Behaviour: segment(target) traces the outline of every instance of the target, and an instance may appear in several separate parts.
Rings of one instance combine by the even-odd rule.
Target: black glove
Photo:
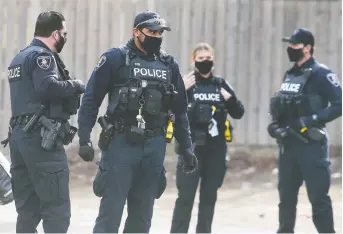
[[[286,128],[279,128],[275,130],[275,138],[280,141],[284,138],[288,136],[288,134]]]
[[[73,85],[77,90],[78,93],[81,94],[85,92],[85,85],[83,81],[78,79],[74,79],[76,80],[71,80],[71,81]]]
[[[82,159],[87,162],[89,162],[93,160],[94,158],[94,150],[91,142],[80,142],[79,154]]]
[[[182,161],[181,165],[183,172],[187,174],[190,174],[194,172],[198,169],[198,161],[195,154],[193,152],[192,148],[188,148],[188,149],[181,151],[180,154]]]
[[[273,138],[277,139],[277,141],[280,141],[288,135],[287,132],[288,131],[284,128],[280,128],[277,122],[273,122],[269,124],[267,129],[270,136]]]
[[[276,131],[279,127],[278,123],[277,122],[273,122],[269,124],[267,130],[269,134],[272,138],[276,138],[275,131],[276,133]]]

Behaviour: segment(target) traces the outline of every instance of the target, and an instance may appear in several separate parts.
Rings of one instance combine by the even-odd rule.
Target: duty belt
[[[148,137],[152,137],[161,136],[165,134],[165,129],[162,127],[158,127],[160,128],[150,129],[145,129],[144,132],[145,137],[150,138]],[[131,127],[130,125],[126,125],[118,128],[115,128],[114,134],[120,134],[125,133],[129,131]]]
[[[12,116],[9,123],[11,128],[12,128],[16,125],[26,125],[29,121],[33,115],[22,115],[20,116]],[[52,119],[50,120],[57,121],[63,124],[64,123],[67,121],[63,120],[58,120]],[[38,121],[37,125],[33,128],[36,128],[37,126],[41,126],[41,125]]]
[[[126,122],[125,119],[121,118],[119,119],[110,119],[109,121],[113,126],[114,131],[113,132],[114,136],[116,134],[123,134],[130,131],[131,127],[131,126],[136,125],[131,122]],[[163,127],[149,128],[149,127],[144,129],[144,133],[145,137],[153,137],[165,135],[166,131],[165,127]]]

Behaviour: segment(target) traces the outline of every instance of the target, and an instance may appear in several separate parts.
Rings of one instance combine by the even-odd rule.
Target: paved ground
[[[267,189],[257,188],[230,189],[223,187],[219,194],[213,226],[213,233],[275,233],[277,225],[277,207],[278,199],[276,190],[272,188]],[[92,194],[90,186],[72,187],[72,219],[69,233],[91,233],[98,210],[99,199]],[[160,200],[156,201],[153,220],[152,224],[151,233],[169,233],[172,211],[177,193],[174,188],[169,188]],[[304,233],[316,233],[311,218],[311,209],[307,199],[306,191],[302,188],[299,196],[298,217],[296,231]],[[0,207],[0,233],[15,232],[15,224],[16,214],[13,202],[12,203],[8,205]],[[332,187],[331,194],[333,202],[335,217],[335,224],[337,233],[342,233],[342,194],[341,185],[337,184]],[[190,233],[195,233],[196,220],[197,216],[197,204],[195,204],[191,225]],[[39,231],[43,232],[40,226]],[[125,219],[126,213],[122,219]]]

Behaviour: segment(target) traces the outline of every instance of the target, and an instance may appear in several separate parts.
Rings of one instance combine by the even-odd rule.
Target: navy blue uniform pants
[[[195,174],[186,175],[179,167],[177,168],[176,183],[178,190],[178,197],[175,203],[171,228],[171,233],[187,233],[189,228],[196,191],[200,180],[200,189],[198,213],[198,220],[196,230],[197,233],[211,233],[212,222],[214,214],[216,199],[217,201],[217,191],[221,186],[227,169],[225,160],[227,151],[226,141],[217,137],[208,140],[205,146],[198,146],[194,149],[199,163],[199,169]]]
[[[293,233],[295,224],[297,200],[299,188],[305,180],[308,197],[312,207],[312,219],[316,228],[319,233],[334,233],[333,214],[331,200],[328,194],[330,186],[330,173],[328,153],[328,143],[327,139],[321,142],[305,144],[296,140],[289,139],[280,146],[280,152],[278,160],[279,179],[278,188],[280,200],[279,207],[279,224],[278,233]]]
[[[40,129],[34,129],[28,133],[24,133],[22,129],[24,125],[18,125],[13,128],[9,143],[10,148],[11,164],[12,186],[15,202],[16,209],[18,214],[16,228],[16,233],[34,233],[41,220],[43,220],[43,228],[45,233],[66,233],[69,227],[71,214],[70,211],[69,185],[69,170],[65,151],[61,142],[53,151],[46,151],[41,146],[41,142]]]
[[[164,136],[153,137],[145,139],[144,143],[136,145],[131,145],[127,143],[125,135],[115,135],[112,140],[108,150],[103,152],[100,164],[100,168],[103,172],[103,176],[102,180],[105,181],[100,205],[99,212],[93,232],[96,233],[118,233],[124,207],[127,200],[127,208],[128,216],[125,223],[124,233],[148,233],[150,229],[154,203],[157,194],[158,184],[162,173],[166,147],[166,141]]]

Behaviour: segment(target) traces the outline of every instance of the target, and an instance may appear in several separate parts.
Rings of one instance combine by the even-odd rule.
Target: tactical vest
[[[270,108],[270,112],[274,120],[287,123],[296,119],[303,116],[309,116],[315,113],[320,109],[324,108],[324,100],[306,85],[309,80],[314,73],[320,68],[320,64],[314,63],[311,67],[306,69],[302,69],[302,73],[299,75],[289,74],[288,71],[285,75],[279,92],[275,94],[271,101]]]
[[[32,115],[37,111],[42,103],[39,97],[34,88],[32,77],[32,72],[30,67],[31,63],[26,59],[34,53],[38,53],[45,52],[50,54],[54,58],[52,62],[56,63],[55,59],[52,52],[42,47],[36,46],[29,46],[19,52],[14,58],[10,64],[8,68],[8,77],[10,88],[11,102],[12,116]],[[43,103],[47,105],[46,113],[43,114],[47,117],[53,119],[59,119],[66,120],[70,117],[69,113],[63,112],[63,100],[57,100],[51,103]],[[60,75],[57,69],[56,65],[56,73]]]
[[[160,57],[157,57],[153,60],[146,60],[140,57],[126,46],[121,46],[120,49],[125,58],[125,65],[119,69],[119,80],[117,76],[116,79],[121,81],[121,85],[114,85],[109,92],[109,104],[107,114],[114,119],[124,123],[124,125],[137,125],[136,117],[141,109],[143,117],[146,122],[146,128],[148,129],[165,126],[167,122],[168,112],[170,110],[174,91],[174,87],[171,83],[171,73],[172,71],[170,66],[172,63],[171,57],[162,52]]]
[[[227,113],[225,102],[226,102],[220,92],[221,86],[221,82],[220,78],[214,77],[212,83],[206,84],[201,84],[200,85],[198,81],[191,90],[191,94],[192,98],[190,98],[190,102],[188,106],[188,114],[189,120],[191,125],[204,125],[204,127],[207,127],[209,121],[213,116],[217,121],[219,126],[224,124],[226,119]],[[215,107],[215,111],[213,111],[213,107]]]

